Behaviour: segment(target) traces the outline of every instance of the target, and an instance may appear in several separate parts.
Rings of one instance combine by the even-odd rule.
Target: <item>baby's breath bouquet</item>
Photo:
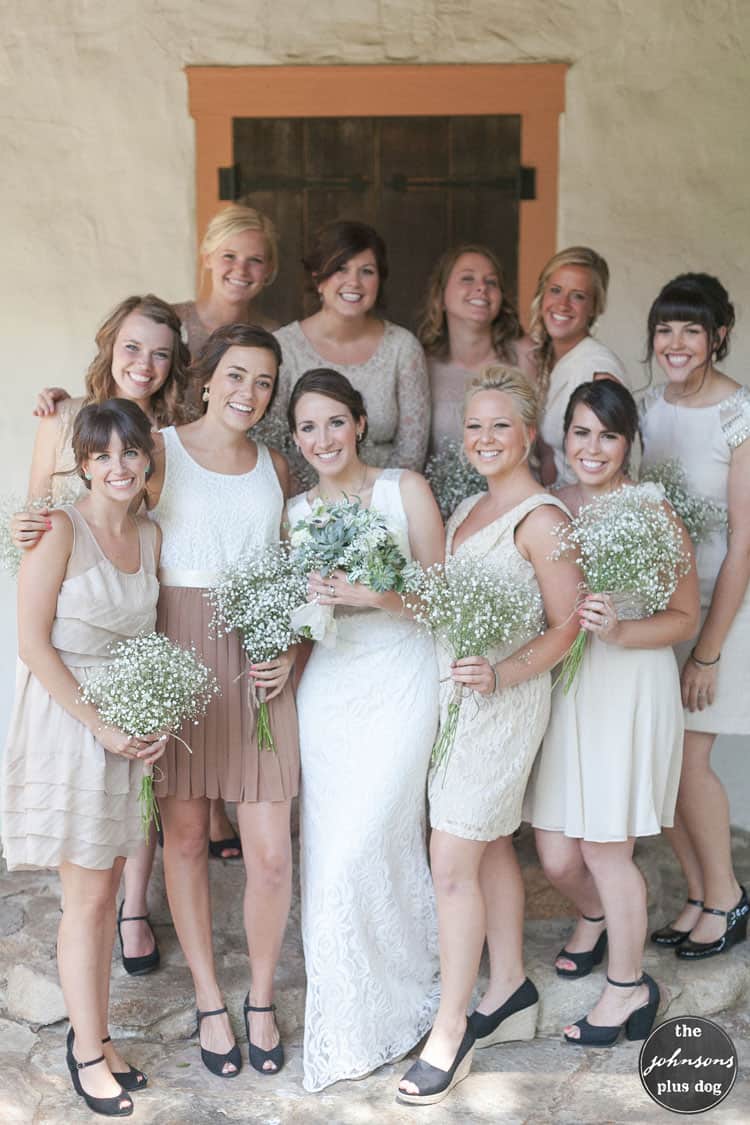
[[[473,467],[463,454],[461,445],[455,441],[448,441],[434,454],[429,458],[425,468],[425,476],[430,485],[443,518],[447,519],[462,501],[469,496],[487,490],[487,481]]]
[[[116,643],[112,648],[112,661],[93,673],[81,686],[80,693],[83,701],[96,707],[103,724],[115,727],[136,738],[159,732],[168,733],[183,741],[175,732],[188,720],[197,721],[205,712],[213,697],[219,694],[218,684],[212,672],[197,660],[194,651],[184,649],[159,633],[153,632]],[[142,826],[147,841],[152,821],[159,828],[158,809],[154,795],[152,766],[145,768],[139,793]]]
[[[416,620],[430,630],[438,642],[456,659],[477,655],[487,656],[491,649],[518,646],[541,632],[544,626],[543,606],[538,589],[510,575],[491,569],[480,560],[470,557],[452,557],[447,562],[424,569],[415,564],[409,568],[406,604],[413,612]],[[434,767],[446,765],[455,740],[464,692],[458,684],[454,686],[447,717],[431,753]]]
[[[293,563],[290,550],[286,544],[258,549],[222,572],[217,583],[209,592],[209,598],[214,608],[213,626],[224,633],[237,629],[249,659],[253,663],[274,660],[289,649],[299,638],[300,634],[292,625],[292,613],[306,595],[306,578]],[[264,688],[258,687],[254,692],[258,704],[257,731],[259,749],[276,750],[271,728]]]
[[[663,487],[667,499],[683,522],[693,542],[697,544],[708,539],[713,532],[727,526],[727,513],[724,506],[690,490],[684,468],[678,459],[674,459],[657,464],[642,466],[640,477],[642,482],[653,482]]]
[[[46,508],[50,510],[61,505],[48,497],[31,500],[25,500],[17,496],[9,495],[0,499],[0,568],[13,577],[17,575],[21,561],[25,552],[14,544],[11,531],[11,519],[17,513],[25,511],[32,512]]]
[[[332,503],[316,497],[309,517],[297,522],[289,534],[293,561],[300,573],[306,576],[315,570],[326,576],[337,570],[344,570],[350,583],[360,582],[375,592],[404,591],[404,576],[407,560],[395,542],[384,518],[379,512],[363,507],[357,499],[346,499]],[[330,644],[335,635],[331,608],[309,603],[299,607],[293,618],[293,624],[315,640]]]
[[[560,542],[554,557],[566,554],[574,558],[583,571],[586,589],[592,593],[608,593],[622,603],[618,614],[621,619],[647,617],[666,608],[681,578],[690,570],[690,557],[685,551],[679,525],[664,506],[664,490],[653,482],[635,486],[625,485],[582,507],[572,523],[558,526],[557,532]],[[582,661],[587,639],[587,630],[581,630],[564,658],[561,675],[565,692],[570,690]]]

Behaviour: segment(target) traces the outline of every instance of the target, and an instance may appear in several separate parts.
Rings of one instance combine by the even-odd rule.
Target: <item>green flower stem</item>
[[[160,825],[158,805],[154,792],[153,783],[153,772],[152,767],[145,767],[142,778],[138,798],[141,825],[146,843],[150,842],[150,833],[152,822],[158,832]]]
[[[431,762],[434,769],[443,768],[446,772],[449,758],[455,741],[459,719],[462,697],[461,688],[454,684],[453,696],[448,706],[447,718],[433,747],[431,758]]]
[[[562,680],[564,693],[568,694],[575,680],[582,663],[587,642],[587,631],[581,629],[565,656],[562,663],[562,667],[554,687]]]
[[[259,686],[256,690],[256,697],[258,702],[257,721],[257,734],[259,750],[265,750],[273,752],[277,751],[270,724],[270,717],[267,703],[266,702],[266,689]]]

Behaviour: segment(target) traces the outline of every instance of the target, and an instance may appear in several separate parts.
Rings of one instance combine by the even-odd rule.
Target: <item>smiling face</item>
[[[688,391],[695,389],[702,381],[706,374],[711,360],[711,352],[708,334],[702,325],[690,322],[676,321],[656,323],[653,340],[654,353],[660,366],[670,383],[676,384]]]
[[[580,483],[590,488],[605,491],[618,486],[624,477],[626,460],[629,453],[629,444],[626,437],[607,428],[589,406],[579,402],[575,407],[570,425],[565,436],[565,454],[573,472]]]
[[[93,452],[81,464],[82,471],[90,477],[89,485],[93,494],[128,504],[144,489],[147,469],[150,463],[148,455],[142,450],[124,443],[117,432],[113,429],[106,449]]]
[[[323,308],[349,318],[367,314],[376,304],[380,283],[376,257],[372,250],[367,249],[344,262],[331,276],[316,283]]]
[[[128,399],[142,405],[161,388],[169,376],[172,364],[174,345],[174,334],[168,325],[158,323],[138,312],[132,312],[125,318],[114,340],[111,367],[111,373],[115,386],[112,396]]]
[[[497,316],[502,302],[502,293],[497,272],[489,259],[480,253],[466,252],[458,257],[448,277],[443,294],[444,309],[448,320],[463,320],[480,324],[491,324]]]
[[[464,429],[464,450],[468,459],[481,475],[488,477],[509,473],[525,460],[535,436],[534,431],[527,428],[520,417],[515,401],[511,395],[499,390],[489,389],[479,391],[472,395],[466,406]]]
[[[271,266],[265,237],[261,231],[246,230],[228,237],[212,252],[204,256],[203,263],[211,276],[211,292],[232,304],[243,305],[255,299],[263,288],[271,272]]]
[[[552,340],[556,354],[563,355],[588,335],[590,326],[594,318],[594,286],[591,271],[585,267],[569,265],[560,267],[551,274],[547,282],[542,299],[541,310],[544,327]]]
[[[273,353],[268,349],[232,345],[224,353],[219,361],[207,386],[208,398],[206,416],[238,431],[247,430],[261,419],[268,408],[277,376],[277,364]]]
[[[303,456],[321,477],[339,475],[358,461],[357,440],[364,430],[364,419],[356,420],[347,406],[323,394],[309,392],[301,395],[296,405],[294,438]]]

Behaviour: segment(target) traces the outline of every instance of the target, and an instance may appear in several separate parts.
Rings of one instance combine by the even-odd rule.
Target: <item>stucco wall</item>
[[[743,262],[750,223],[750,122],[748,118],[750,5],[742,0],[600,0],[584,6],[579,0],[330,0],[323,4],[258,0],[158,0],[2,0],[0,24],[0,212],[3,216],[3,409],[0,420],[4,489],[24,490],[34,429],[29,410],[35,387],[55,381],[79,390],[97,322],[126,293],[150,289],[172,300],[191,296],[193,281],[193,131],[183,67],[194,64],[505,62],[562,61],[570,63],[562,137],[559,244],[588,241],[607,256],[613,273],[610,307],[600,332],[634,369],[642,352],[644,315],[659,283],[681,268],[709,268],[726,282],[738,304],[739,324],[727,371],[743,380],[750,360],[750,333]],[[0,579],[0,712],[4,716],[12,693],[14,587],[3,575]]]

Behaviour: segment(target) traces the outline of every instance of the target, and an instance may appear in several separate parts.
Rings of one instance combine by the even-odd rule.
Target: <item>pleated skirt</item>
[[[234,802],[282,801],[297,796],[299,785],[299,748],[296,704],[290,678],[280,695],[268,703],[270,724],[277,751],[259,750],[256,731],[257,712],[248,691],[247,658],[237,633],[219,635],[210,627],[213,611],[203,589],[161,586],[157,613],[157,629],[182,646],[194,649],[197,657],[215,673],[221,689],[221,695],[213,699],[204,717],[196,723],[186,723],[178,733],[191,749],[191,754],[179,740],[170,739],[164,757],[157,763],[162,776],[154,782],[157,796],[222,798]]]

